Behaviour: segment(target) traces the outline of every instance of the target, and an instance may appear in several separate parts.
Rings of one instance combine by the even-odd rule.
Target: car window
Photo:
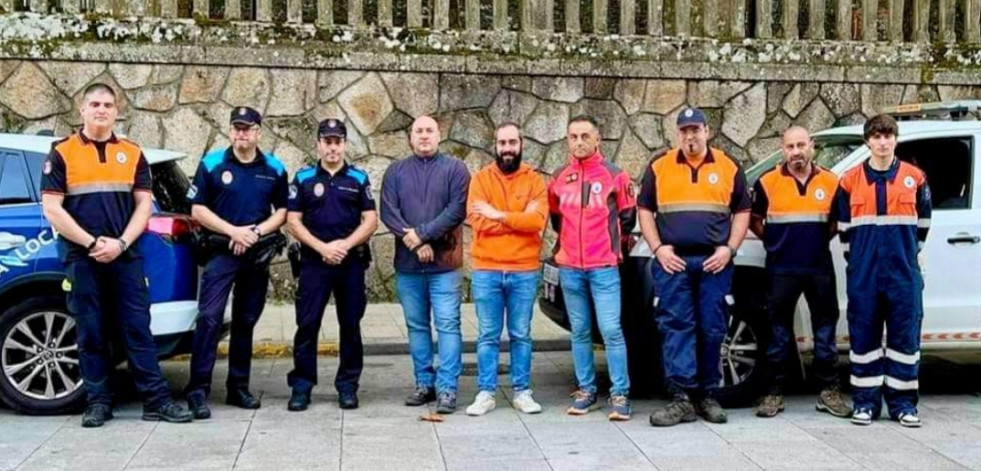
[[[189,186],[189,180],[174,160],[155,164],[151,166],[151,173],[153,180],[153,191],[154,199],[161,211],[185,214],[190,214],[190,204],[186,196]]]
[[[36,200],[40,200],[40,196],[41,180],[42,174],[41,170],[43,163],[47,156],[45,154],[33,152],[25,152],[25,156],[27,164],[28,173],[33,184],[33,190]]]
[[[0,204],[16,204],[33,202],[33,193],[29,185],[24,162],[22,154],[6,151],[0,153],[0,186]]]
[[[842,160],[864,144],[861,136],[847,135],[838,135],[836,136],[819,136],[814,138],[815,146],[814,162],[827,169],[831,169]],[[777,148],[773,153],[766,157],[746,171],[748,184],[752,187],[762,174],[780,164],[783,158],[781,150]]]
[[[931,191],[933,210],[966,209],[971,208],[971,199],[973,167],[973,139],[968,136],[949,137],[908,141],[899,144],[896,151],[897,157],[915,165],[925,171]]]

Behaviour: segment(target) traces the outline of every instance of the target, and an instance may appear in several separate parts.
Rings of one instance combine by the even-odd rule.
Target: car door
[[[977,183],[981,182],[978,156],[981,134],[947,135],[941,136],[919,137],[900,143],[896,153],[901,159],[909,161],[925,171],[932,195],[933,209],[929,234],[920,257],[925,286],[923,301],[925,313],[922,328],[922,340],[924,344],[945,344],[979,341],[981,326],[981,277],[977,274],[981,263],[981,198],[977,193]]]
[[[36,261],[35,255],[40,251],[43,245],[38,238],[42,217],[39,201],[23,153],[15,150],[0,149],[0,284],[32,272]]]

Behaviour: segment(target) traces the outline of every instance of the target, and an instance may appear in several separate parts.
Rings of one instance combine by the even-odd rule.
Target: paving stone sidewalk
[[[569,352],[535,353],[533,375],[536,397],[546,406],[543,413],[531,416],[519,414],[510,407],[509,379],[502,375],[497,408],[485,417],[473,418],[459,412],[436,424],[418,420],[428,409],[403,407],[402,400],[412,384],[411,363],[406,355],[368,357],[362,382],[360,410],[340,411],[331,384],[337,358],[320,358],[321,384],[315,391],[312,409],[298,414],[285,410],[289,392],[284,379],[292,363],[282,358],[255,361],[251,389],[262,397],[263,408],[252,412],[221,405],[226,363],[220,360],[215,376],[214,418],[185,425],[139,421],[140,407],[130,396],[118,410],[115,419],[99,430],[81,429],[79,416],[25,417],[0,408],[0,470],[34,471],[185,470],[465,470],[711,470],[850,470],[917,471],[981,469],[981,399],[977,394],[978,366],[927,365],[921,379],[930,386],[921,400],[922,430],[905,429],[887,420],[862,428],[813,410],[814,394],[790,396],[787,411],[776,419],[755,419],[750,409],[730,410],[730,424],[714,425],[698,422],[660,430],[647,425],[647,416],[662,400],[635,400],[633,421],[609,423],[601,410],[579,418],[564,414],[573,373]],[[165,362],[164,371],[176,391],[187,380],[187,362]],[[474,377],[461,377],[461,406],[475,394]],[[472,364],[473,354],[464,358]]]
[[[365,351],[367,355],[407,353],[407,330],[403,313],[400,304],[369,304],[361,324]],[[292,345],[296,327],[294,306],[289,304],[276,304],[270,303],[266,307],[256,327],[254,336],[255,354],[259,357],[286,357]],[[569,350],[569,334],[545,316],[536,305],[532,320],[532,337],[537,351]],[[336,353],[339,333],[334,304],[328,306],[322,323],[320,352],[328,354]],[[473,351],[477,336],[477,322],[474,304],[463,304],[461,308],[461,329],[466,351]],[[502,338],[507,339],[506,328]]]

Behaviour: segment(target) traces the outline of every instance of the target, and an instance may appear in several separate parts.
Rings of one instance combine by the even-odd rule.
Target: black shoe
[[[303,411],[307,409],[311,400],[309,391],[301,391],[297,389],[293,389],[287,407],[289,411]]]
[[[445,392],[438,395],[436,412],[439,414],[451,414],[455,412],[457,407],[457,395],[454,393]]]
[[[191,411],[195,420],[209,419],[211,416],[211,412],[206,403],[204,398],[197,396],[191,396],[187,398],[188,409]]]
[[[244,409],[250,409],[252,410],[261,408],[261,403],[259,399],[255,398],[248,390],[239,389],[237,390],[229,390],[226,399],[226,404],[235,406]]]
[[[82,419],[82,427],[87,428],[94,428],[103,426],[106,421],[113,419],[111,407],[105,404],[91,404],[86,407]]]
[[[433,387],[424,387],[420,386],[407,397],[405,401],[405,405],[410,406],[421,406],[433,401],[436,400],[436,393]]]
[[[142,419],[148,421],[157,421],[157,420],[174,423],[191,423],[194,417],[192,413],[174,402],[168,402],[153,410],[144,409]]]
[[[338,403],[340,408],[349,410],[353,409],[357,409],[359,406],[359,402],[356,393],[341,393],[338,398]]]

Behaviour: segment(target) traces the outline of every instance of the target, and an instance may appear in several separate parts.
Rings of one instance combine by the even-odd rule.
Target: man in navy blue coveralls
[[[199,309],[191,362],[191,377],[185,391],[189,406],[197,419],[211,417],[205,401],[210,392],[212,375],[228,297],[234,287],[226,403],[247,409],[258,409],[261,402],[248,391],[254,327],[264,307],[269,280],[269,264],[255,264],[250,250],[262,235],[276,231],[285,223],[288,187],[287,173],[282,163],[272,154],[265,154],[257,149],[261,133],[261,115],[255,110],[245,106],[232,109],[229,134],[230,147],[207,154],[200,163],[188,193],[194,219],[211,232],[227,236],[230,240],[228,248],[213,254],[204,268],[199,296]]]
[[[317,342],[324,312],[333,290],[336,301],[336,310],[340,333],[340,361],[335,380],[339,405],[343,409],[358,408],[357,392],[363,365],[363,352],[360,323],[366,308],[365,271],[371,261],[367,241],[378,227],[378,217],[367,173],[345,162],[346,127],[341,120],[328,119],[319,123],[317,139],[318,164],[306,167],[297,172],[289,188],[288,209],[288,227],[290,232],[302,245],[296,305],[297,329],[294,340],[294,369],[288,374],[288,383],[293,392],[287,406],[290,411],[302,411],[308,407],[312,388],[317,384]]]

